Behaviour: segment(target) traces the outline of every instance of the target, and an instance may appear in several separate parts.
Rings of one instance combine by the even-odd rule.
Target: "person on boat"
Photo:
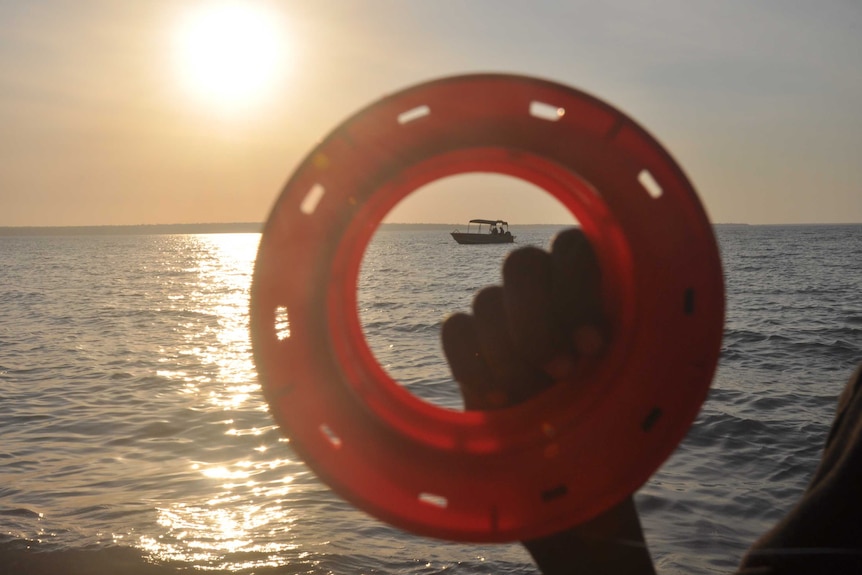
[[[468,410],[492,410],[522,402],[552,385],[555,381],[575,374],[585,358],[599,356],[613,336],[601,314],[598,261],[583,233],[574,228],[558,235],[549,252],[531,246],[511,252],[503,266],[503,285],[484,288],[475,295],[471,313],[455,313],[442,324],[443,350]],[[743,559],[737,575],[862,573],[862,376],[860,366],[842,393],[820,465],[801,499],[781,522],[755,542]],[[587,523],[543,538],[522,542],[545,575],[653,575],[655,571],[632,496]]]
[[[490,232],[493,236],[494,235],[498,234],[498,230],[496,226],[492,226]]]

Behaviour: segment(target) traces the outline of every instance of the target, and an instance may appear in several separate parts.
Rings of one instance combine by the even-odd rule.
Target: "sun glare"
[[[273,94],[277,81],[285,71],[286,38],[283,19],[274,11],[252,2],[217,2],[201,4],[181,18],[175,34],[175,59],[182,84],[196,100],[227,112],[256,105]]]

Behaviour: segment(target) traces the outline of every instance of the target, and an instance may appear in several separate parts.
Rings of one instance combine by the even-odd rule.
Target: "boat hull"
[[[507,234],[473,233],[459,232],[451,232],[451,235],[456,242],[460,244],[496,244],[513,243],[515,235]]]

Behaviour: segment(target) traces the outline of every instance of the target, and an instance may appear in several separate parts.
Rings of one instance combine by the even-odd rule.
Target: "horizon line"
[[[267,222],[199,222],[195,223],[121,224],[63,225],[40,225],[0,226],[0,236],[25,235],[41,232],[53,233],[60,236],[63,232],[86,231],[101,233],[123,230],[158,231],[158,233],[168,233],[184,229],[196,229],[203,233],[262,233]],[[754,224],[743,222],[711,222],[712,226],[819,226],[862,225],[862,222],[810,222]],[[378,226],[457,226],[462,224],[450,222],[383,222]],[[510,224],[510,227],[531,226],[567,226],[578,225],[571,222],[564,223],[532,223]]]

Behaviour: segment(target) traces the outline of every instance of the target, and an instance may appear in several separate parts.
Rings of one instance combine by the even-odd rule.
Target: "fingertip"
[[[558,244],[562,246],[567,245],[575,245],[588,242],[586,236],[581,228],[575,227],[562,230],[555,235],[552,241],[552,249],[556,248]]]
[[[595,253],[589,240],[580,228],[571,228],[558,233],[553,240],[551,250],[555,259],[563,259],[570,262],[576,262],[582,265],[586,262],[595,261],[596,258]]]
[[[459,332],[464,330],[472,321],[472,318],[468,314],[461,312],[457,312],[448,316],[443,322],[441,332],[443,339],[455,332]]]
[[[547,273],[549,266],[549,254],[545,251],[534,246],[528,246],[511,252],[506,258],[503,265],[503,273],[504,283],[510,283],[524,277],[534,277],[539,274]]]
[[[502,311],[503,289],[500,285],[493,285],[482,288],[478,291],[474,297],[472,305],[474,312],[477,316],[482,316],[488,314],[497,315]]]

